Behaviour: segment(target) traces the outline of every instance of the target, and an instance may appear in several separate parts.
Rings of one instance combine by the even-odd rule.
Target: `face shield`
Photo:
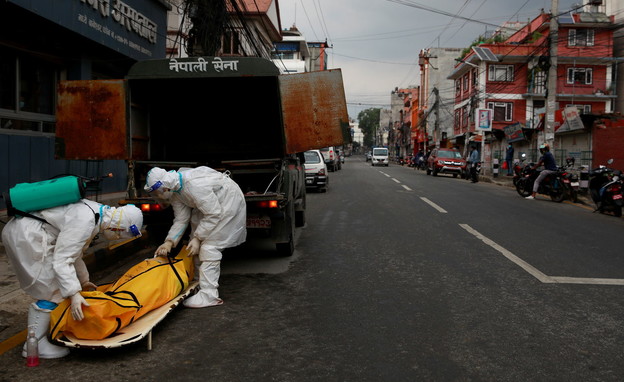
[[[173,196],[173,189],[178,188],[179,176],[175,171],[170,171],[168,172],[160,168],[156,167],[151,169],[147,175],[146,182],[144,190],[152,196],[159,199],[168,200]]]

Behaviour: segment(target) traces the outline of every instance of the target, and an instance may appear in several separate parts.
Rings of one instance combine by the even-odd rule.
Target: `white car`
[[[323,156],[320,150],[309,150],[304,153],[305,163],[304,163],[306,183],[306,188],[313,188],[323,192],[327,192],[328,182],[328,169]]]

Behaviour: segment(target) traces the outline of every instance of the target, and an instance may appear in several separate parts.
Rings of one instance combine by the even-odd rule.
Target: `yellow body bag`
[[[122,328],[135,321],[147,313],[169,302],[187,288],[194,275],[193,257],[189,257],[185,248],[174,258],[161,257],[145,260],[129,269],[125,274],[114,283],[98,286],[96,291],[80,293],[91,306],[83,306],[84,319],[76,322],[71,316],[70,299],[66,299],[51,312],[50,321],[50,338],[57,339],[65,333],[72,333],[76,338],[96,340],[106,338]]]

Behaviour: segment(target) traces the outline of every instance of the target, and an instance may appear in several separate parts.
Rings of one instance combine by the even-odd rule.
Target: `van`
[[[383,147],[372,148],[372,156],[371,158],[372,166],[380,165],[381,166],[388,166],[389,162],[388,157],[388,149]]]

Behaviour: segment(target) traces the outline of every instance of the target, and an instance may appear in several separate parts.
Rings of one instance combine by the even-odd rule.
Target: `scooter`
[[[555,172],[545,177],[540,184],[537,193],[549,195],[552,201],[560,203],[565,199],[565,193],[562,179],[561,178],[560,172]],[[516,190],[519,195],[523,197],[527,197],[532,194],[534,183],[541,172],[541,170],[534,169],[528,164],[523,170],[522,177],[518,181],[516,185]]]
[[[595,211],[602,213],[607,212],[612,212],[617,217],[622,217],[622,207],[624,202],[621,172],[603,165],[601,165],[597,168],[590,170],[589,175],[590,179],[589,184],[589,188],[592,199],[596,205]],[[609,165],[613,164],[613,159],[609,159],[607,163]]]

